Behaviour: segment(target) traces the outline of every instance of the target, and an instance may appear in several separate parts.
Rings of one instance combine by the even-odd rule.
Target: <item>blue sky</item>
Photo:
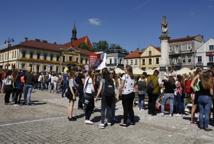
[[[203,34],[206,40],[214,37],[214,0],[1,0],[0,9],[0,47],[8,37],[14,38],[16,44],[23,41],[25,36],[31,39],[39,38],[47,40],[50,42],[64,43],[70,41],[72,27],[74,23],[76,24],[78,37],[88,35],[91,41],[94,42],[101,40],[106,40],[110,43],[116,43],[129,50],[137,49],[137,47],[144,48],[150,44],[159,46],[160,44],[159,37],[161,32],[160,25],[162,16],[167,16],[169,27],[169,35],[173,38],[181,37],[189,35]]]

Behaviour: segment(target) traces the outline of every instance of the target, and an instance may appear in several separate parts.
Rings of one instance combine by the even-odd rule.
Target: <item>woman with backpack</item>
[[[111,125],[112,121],[112,108],[115,97],[115,88],[113,79],[110,76],[110,74],[107,68],[104,68],[102,71],[102,79],[99,85],[99,88],[95,99],[97,99],[100,94],[101,94],[101,122],[99,126],[101,128],[105,128],[106,124]]]
[[[15,104],[20,104],[21,99],[23,91],[24,83],[25,85],[24,75],[22,71],[20,71],[17,76],[15,80],[16,93],[15,96]]]
[[[76,117],[74,115],[74,104],[76,100],[76,96],[74,90],[75,92],[74,83],[74,77],[75,75],[73,71],[71,71],[69,77],[69,83],[68,83],[69,85],[66,90],[65,94],[68,99],[69,99],[68,112],[68,120],[71,121],[76,121]]]
[[[130,124],[133,125],[135,124],[134,117],[133,103],[135,96],[134,90],[135,84],[134,76],[133,74],[132,67],[128,65],[127,65],[125,69],[125,73],[122,77],[121,87],[120,90],[122,93],[122,98],[123,112],[124,110],[123,118],[124,116],[123,123],[119,125],[121,126],[126,127]],[[128,117],[130,121],[128,124]]]

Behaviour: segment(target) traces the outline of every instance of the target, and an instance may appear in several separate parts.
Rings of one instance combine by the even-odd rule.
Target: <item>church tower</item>
[[[75,24],[74,25],[72,30],[72,34],[71,41],[77,40],[77,32]]]

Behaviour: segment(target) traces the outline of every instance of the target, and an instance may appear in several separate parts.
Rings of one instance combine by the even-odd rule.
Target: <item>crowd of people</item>
[[[148,115],[155,116],[159,111],[162,116],[168,115],[171,116],[185,116],[185,107],[188,103],[192,103],[191,112],[191,123],[196,124],[197,120],[195,117],[195,113],[199,110],[199,122],[198,124],[199,128],[209,131],[208,125],[210,120],[214,113],[213,108],[213,104],[214,96],[213,92],[214,84],[214,67],[208,70],[204,70],[197,68],[195,72],[183,75],[176,75],[176,72],[169,68],[162,78],[159,75],[159,71],[156,69],[152,75],[148,75],[144,72],[141,76],[134,76],[131,66],[127,65],[124,70],[125,70],[125,74],[117,74],[112,70],[105,68],[100,71],[92,71],[90,70],[86,71],[79,69],[70,69],[62,74],[52,73],[45,73],[35,74],[29,69],[25,71],[22,70],[18,71],[7,71],[1,72],[1,81],[0,85],[2,90],[5,94],[4,101],[5,105],[11,104],[10,99],[11,95],[13,104],[22,104],[31,105],[31,97],[32,89],[36,88],[40,90],[48,90],[52,93],[59,93],[63,97],[67,97],[69,102],[68,105],[68,121],[77,121],[74,110],[74,106],[77,96],[78,98],[78,109],[82,109],[84,111],[85,119],[85,124],[94,124],[91,120],[91,116],[93,113],[95,106],[95,102],[99,100],[101,101],[101,121],[99,125],[100,128],[104,128],[107,126],[119,122],[115,115],[116,103],[121,100],[123,108],[123,120],[120,126],[127,127],[130,125],[135,125],[135,118],[134,111],[135,99],[139,99],[137,103],[140,111],[145,111],[148,107]],[[22,101],[22,94],[24,99]]]

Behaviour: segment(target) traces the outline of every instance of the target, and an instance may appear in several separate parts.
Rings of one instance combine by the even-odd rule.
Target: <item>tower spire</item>
[[[76,40],[77,40],[77,32],[75,24],[74,25],[72,30],[72,34],[71,41]]]

